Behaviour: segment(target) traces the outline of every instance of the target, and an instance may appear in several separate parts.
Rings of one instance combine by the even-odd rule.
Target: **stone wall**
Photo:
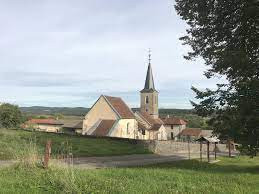
[[[178,153],[188,153],[188,142],[167,141],[150,140],[152,141],[142,141],[141,143],[148,147],[148,149],[157,154],[168,155]],[[199,153],[200,151],[200,145],[197,141],[197,143],[189,143],[190,152],[193,153]],[[226,144],[217,144],[216,147],[218,152],[227,152],[228,150],[226,146]],[[207,146],[206,144],[202,144],[202,152],[207,152]],[[214,144],[210,144],[210,151],[214,151],[215,147],[215,145]]]

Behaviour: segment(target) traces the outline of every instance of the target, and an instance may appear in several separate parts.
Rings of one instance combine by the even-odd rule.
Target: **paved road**
[[[61,164],[66,164],[71,165],[75,167],[91,169],[101,168],[118,167],[142,166],[146,165],[162,163],[166,163],[176,161],[185,160],[189,159],[188,153],[177,153],[179,154],[172,155],[168,155],[146,154],[142,154],[130,155],[118,156],[96,157],[83,157],[64,160],[52,160],[53,163],[61,162]],[[0,167],[2,166],[6,166],[11,165],[15,163],[15,161],[9,161],[11,160],[7,161],[0,161]],[[191,153],[191,159],[198,158],[200,157],[200,153]],[[227,153],[218,153],[219,156],[227,155]],[[207,156],[204,152],[203,157],[204,161],[205,161]],[[211,161],[213,161],[214,157],[211,153]]]
[[[175,161],[184,160],[188,159],[188,155],[184,154],[179,154],[175,155],[165,156],[153,154],[138,154],[136,155],[115,156],[103,157],[88,157],[74,158],[73,161],[68,161],[67,159],[66,163],[71,164],[75,167],[86,168],[100,168],[119,167],[142,166],[152,164],[165,163]],[[192,158],[196,158],[199,156],[197,155],[192,155],[191,159]]]

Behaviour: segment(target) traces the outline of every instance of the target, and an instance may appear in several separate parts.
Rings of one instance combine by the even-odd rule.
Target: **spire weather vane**
[[[149,64],[151,64],[151,49],[149,47],[148,54],[149,52],[148,56]]]

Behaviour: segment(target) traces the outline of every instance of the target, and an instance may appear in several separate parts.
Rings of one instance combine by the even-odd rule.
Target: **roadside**
[[[92,169],[107,168],[126,167],[137,166],[142,166],[154,164],[167,163],[175,161],[188,160],[189,158],[189,157],[188,153],[176,153],[178,154],[170,155],[147,154],[137,154],[129,155],[115,156],[93,157],[79,157],[59,160],[55,159],[52,159],[52,164],[57,164],[55,163],[63,164],[71,166],[78,168]],[[16,161],[14,160],[0,160],[0,167],[4,167],[13,165]],[[190,159],[196,159],[200,158],[200,154],[198,153],[191,153],[190,158]],[[207,161],[207,154],[203,153],[202,157],[203,161]],[[221,153],[223,152],[216,154],[219,156],[228,156],[228,153]],[[210,154],[211,161],[213,161],[215,156],[211,155]],[[232,155],[236,157],[237,153]]]

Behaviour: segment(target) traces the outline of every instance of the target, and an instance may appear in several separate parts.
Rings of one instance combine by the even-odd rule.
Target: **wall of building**
[[[56,132],[61,131],[59,130],[63,127],[60,125],[52,125],[40,124],[36,124],[35,127],[37,130],[49,132]]]
[[[167,140],[171,139],[171,130],[170,130],[163,125],[162,125],[159,130],[158,133],[158,140]]]
[[[151,115],[155,115],[155,118],[158,117],[158,93],[156,92],[152,92],[154,93],[143,93],[139,94],[141,95],[141,112],[147,112]],[[146,103],[146,97],[148,97],[148,103]]]
[[[91,130],[92,131],[98,126],[98,122],[100,122],[100,120],[117,120],[118,118],[117,114],[116,114],[104,98],[102,95],[85,117],[84,121],[83,122],[83,134],[84,134]]]
[[[174,140],[178,140],[180,138],[176,136],[180,135],[178,134],[181,133],[186,127],[186,125],[173,125],[173,129],[172,130],[171,125],[164,125],[167,130],[168,134],[168,139],[171,139],[171,132],[173,133],[174,139]]]
[[[117,137],[127,138],[136,139],[136,137],[138,133],[138,127],[136,119],[120,119],[113,127],[108,135],[108,136]]]

